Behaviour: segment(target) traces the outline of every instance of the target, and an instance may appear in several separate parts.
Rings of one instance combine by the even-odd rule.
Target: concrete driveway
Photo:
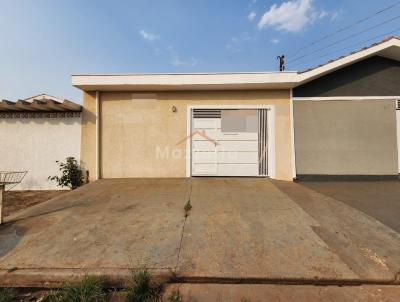
[[[210,282],[214,280],[233,282],[245,279],[252,282],[298,282],[302,284],[359,282],[376,283],[393,283],[400,269],[400,235],[373,217],[332,197],[295,183],[249,178],[193,178],[189,179],[120,179],[96,181],[79,189],[9,217],[6,225],[0,226],[0,272],[3,276],[0,283],[9,285],[20,281],[32,286],[44,281],[68,279],[83,273],[95,273],[118,276],[129,273],[128,268],[146,266],[157,274],[173,274],[180,280]],[[193,207],[188,217],[184,216],[184,207],[189,199]]]

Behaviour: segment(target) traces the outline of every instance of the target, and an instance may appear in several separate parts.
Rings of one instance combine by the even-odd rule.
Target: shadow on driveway
[[[378,181],[374,182],[370,181],[366,181],[362,182],[299,182],[298,184],[325,195],[340,201],[369,215],[399,233],[400,233],[400,181]]]

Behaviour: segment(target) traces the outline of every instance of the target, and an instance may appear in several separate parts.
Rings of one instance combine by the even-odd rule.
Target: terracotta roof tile
[[[34,99],[31,103],[23,100],[20,100],[16,102],[12,102],[7,100],[0,101],[0,112],[82,112],[82,106],[73,102],[66,100],[60,103],[51,99],[42,99],[38,100]]]

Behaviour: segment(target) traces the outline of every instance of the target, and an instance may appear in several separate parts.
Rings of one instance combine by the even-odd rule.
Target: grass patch
[[[130,286],[125,290],[127,291],[126,302],[152,302],[161,301],[161,296],[163,285],[158,283],[153,282],[151,279],[151,275],[146,268],[142,269],[136,270],[132,272],[132,278]]]
[[[179,290],[173,290],[168,298],[168,301],[171,302],[182,302],[182,298],[180,294]]]
[[[190,202],[190,200],[188,200],[184,207],[185,217],[188,217],[190,212],[192,208],[192,206]]]
[[[0,302],[9,302],[14,301],[15,297],[15,293],[12,289],[6,288],[0,288]]]
[[[42,302],[103,302],[107,301],[107,294],[104,288],[102,282],[98,278],[91,276],[86,276],[78,283],[66,283],[61,290],[55,291],[50,292],[48,296]]]

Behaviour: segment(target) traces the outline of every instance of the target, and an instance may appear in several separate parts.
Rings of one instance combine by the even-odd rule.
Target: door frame
[[[192,177],[192,136],[191,138],[192,130],[192,113],[193,109],[222,109],[220,110],[229,109],[251,109],[255,110],[262,109],[267,109],[268,111],[267,119],[268,135],[267,147],[268,151],[268,175],[257,176],[260,177],[265,177],[276,178],[276,169],[275,142],[275,105],[187,105],[187,137],[188,137],[186,145],[186,177]]]

